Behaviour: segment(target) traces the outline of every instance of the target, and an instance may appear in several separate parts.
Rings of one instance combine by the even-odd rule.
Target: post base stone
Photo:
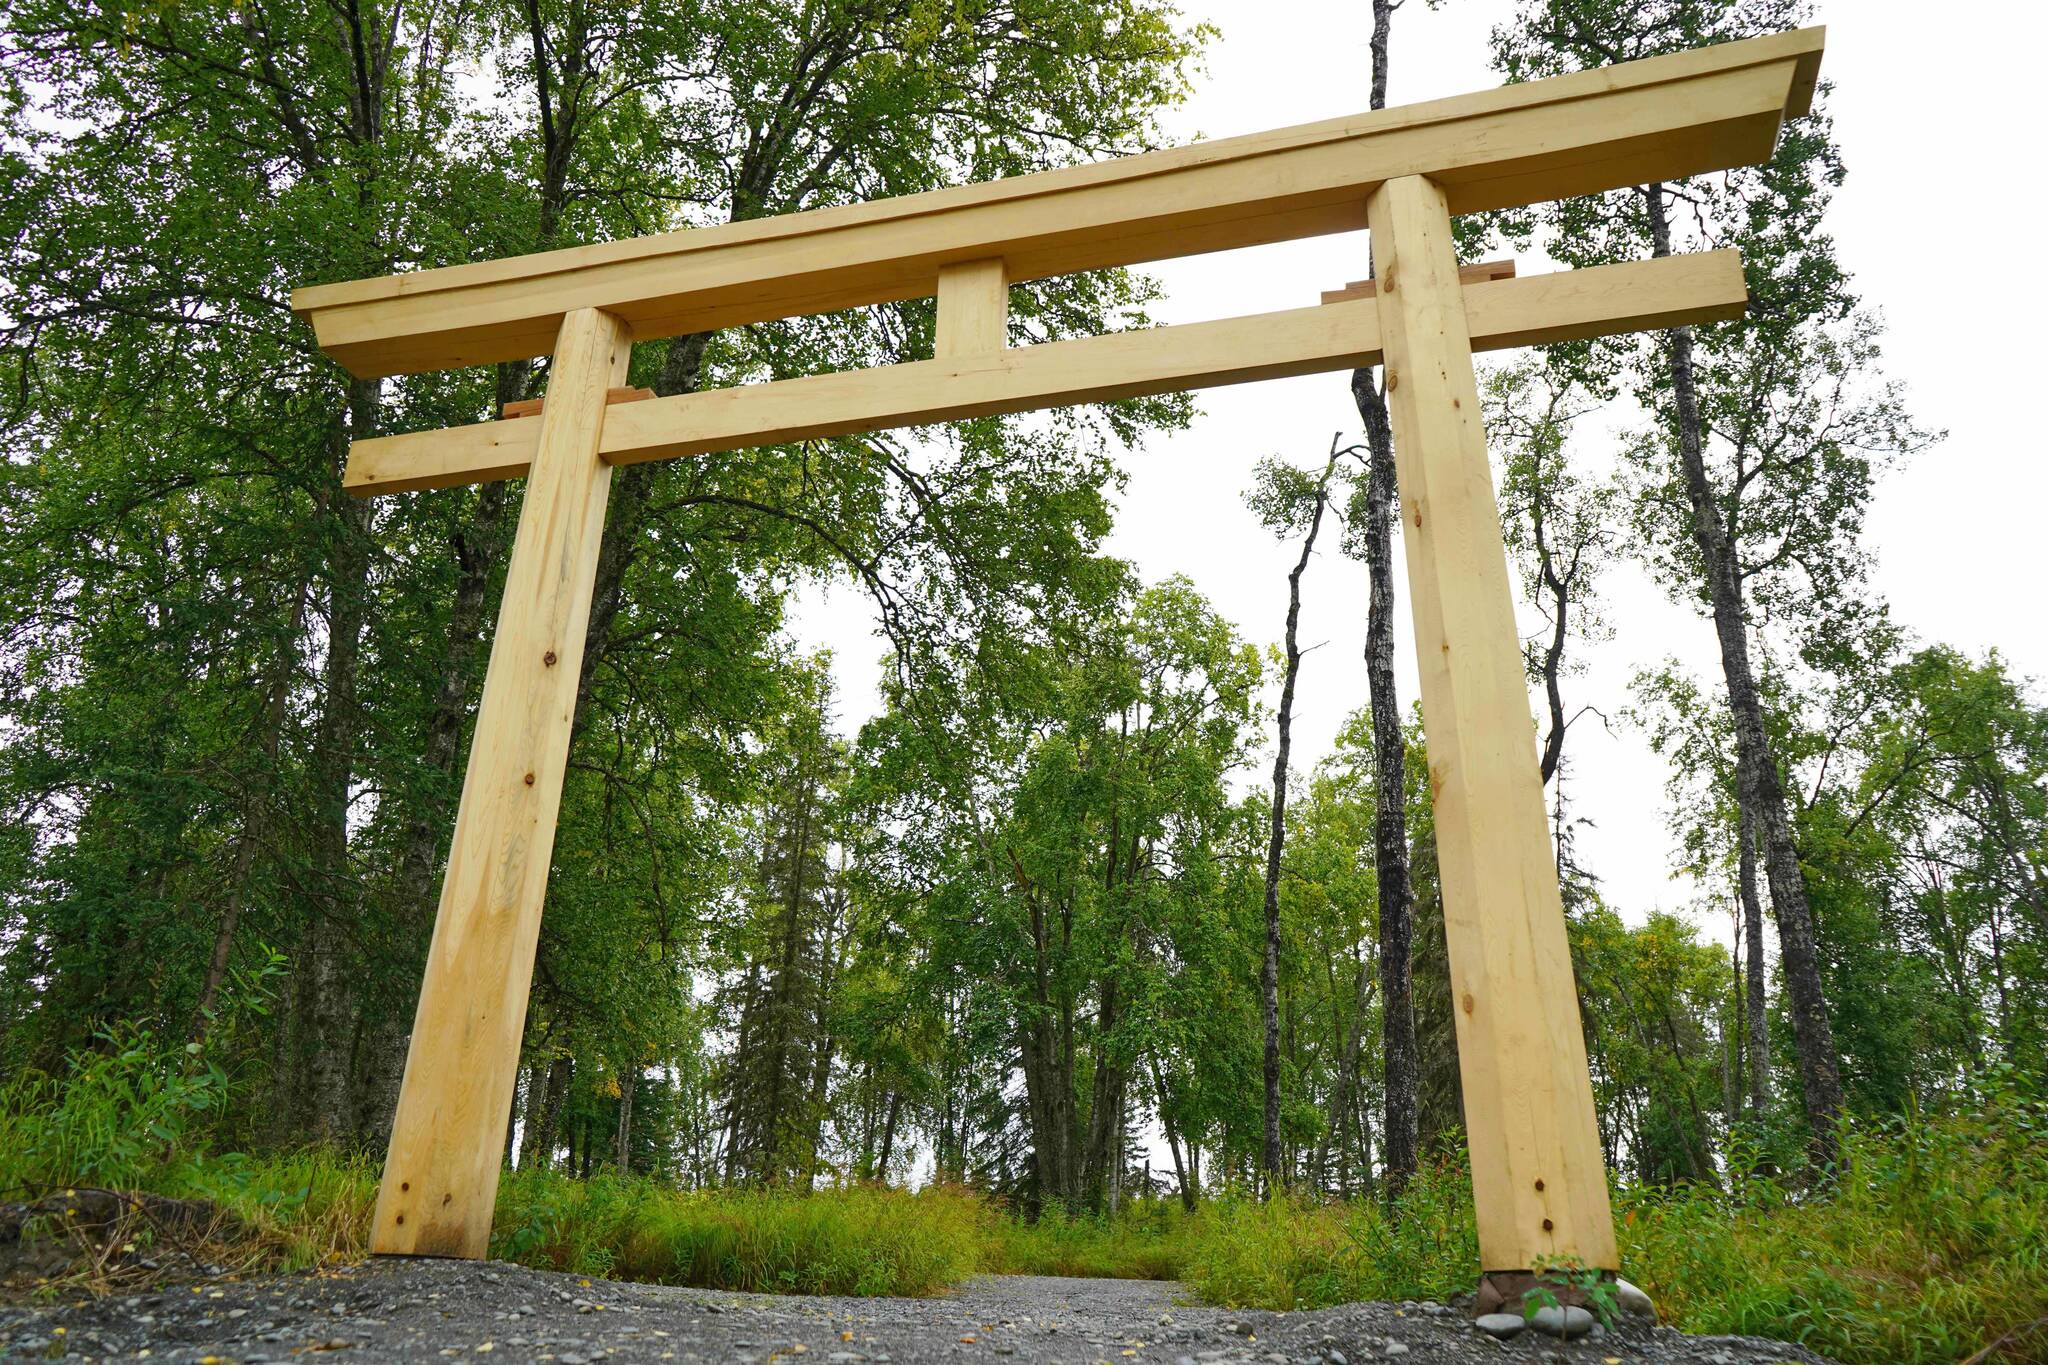
[[[1474,1318],[1496,1313],[1521,1314],[1526,1294],[1540,1285],[1547,1288],[1561,1306],[1590,1308],[1591,1304],[1584,1290],[1555,1274],[1540,1275],[1526,1270],[1498,1270],[1481,1273],[1471,1311]],[[1616,1280],[1616,1272],[1602,1271],[1603,1278],[1612,1283]]]

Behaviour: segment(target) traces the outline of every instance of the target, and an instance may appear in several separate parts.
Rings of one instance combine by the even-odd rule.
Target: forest
[[[5,0],[0,13],[0,993],[0,1184],[149,1180],[170,1161],[327,1162],[371,1180],[390,1126],[520,495],[516,481],[358,501],[339,482],[350,439],[482,420],[547,387],[544,363],[364,382],[324,358],[287,304],[291,288],[903,194],[1149,149],[1221,36],[1160,0],[236,0]],[[1366,1218],[1386,1234],[1460,1199],[1461,1099],[1424,736],[1394,671],[1400,512],[1382,375],[1351,376],[1358,425],[1325,450],[1267,452],[1236,489],[1296,562],[1258,633],[1227,621],[1187,578],[1152,581],[1105,549],[1128,464],[1196,420],[1186,394],[620,468],[612,489],[508,1147],[508,1198],[597,1199],[621,1181],[768,1201],[959,1187],[1017,1224],[1136,1238],[1121,1220],[1228,1219],[1233,1236],[1314,1237],[1314,1219]],[[1739,246],[1753,304],[1744,320],[1510,353],[1481,371],[1505,537],[1536,633],[1523,644],[1605,1153],[1638,1241],[1659,1217],[1799,1217],[1894,1196],[1855,1187],[1911,1145],[1981,1176],[1945,1265],[1907,1273],[1997,1281],[1964,1314],[1820,1335],[1847,1359],[1949,1359],[2048,1312],[2048,1077],[2048,696],[2004,661],[1907,630],[1874,588],[1863,522],[1880,478],[1939,443],[1882,362],[1883,324],[1836,255],[1827,213],[1856,148],[1837,145],[1824,90],[1762,167],[1460,220],[1468,260],[1539,249],[1564,267]],[[1513,82],[1800,25],[1807,0],[1524,0],[1491,40],[1498,79]],[[934,305],[925,299],[640,344],[631,380],[664,395],[930,356]],[[1613,903],[1577,845],[1573,793],[1603,781],[1573,747],[1592,709],[1647,736],[1670,773],[1660,800],[1699,902],[1680,912]],[[1647,659],[1626,696],[1588,694],[1584,654],[1610,637],[1603,588],[1641,574],[1693,614],[1718,673]],[[1013,345],[1149,326],[1159,287],[1141,271],[1110,270],[1013,286]],[[800,642],[794,604],[829,583],[872,614],[887,661],[880,714],[849,724],[828,658]],[[1321,760],[1294,762],[1291,707],[1302,667],[1348,670],[1360,704]],[[1305,658],[1304,574],[1342,576],[1368,626],[1364,659]],[[1353,103],[1378,107],[1418,6],[1372,0],[1355,17],[1372,53]],[[1582,417],[1630,411],[1619,461],[1595,460]]]

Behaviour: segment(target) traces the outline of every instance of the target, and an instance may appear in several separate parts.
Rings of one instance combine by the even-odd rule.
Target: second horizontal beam
[[[1104,401],[1371,365],[1381,360],[1377,303],[1367,297],[1292,310],[712,390],[613,406],[606,413],[599,454],[610,464],[624,464],[1065,405]],[[1474,350],[1493,350],[1740,316],[1747,298],[1737,252],[1727,250],[1468,284],[1463,295]],[[533,454],[539,423],[500,421],[354,442],[343,485],[358,497],[522,476]]]

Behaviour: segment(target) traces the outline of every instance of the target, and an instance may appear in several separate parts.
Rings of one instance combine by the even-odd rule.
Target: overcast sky
[[[2041,604],[2043,511],[2048,495],[2039,422],[2041,384],[2028,317],[2041,315],[2047,288],[2023,248],[2026,235],[1998,229],[2031,214],[2038,187],[2023,167],[2037,162],[2039,53],[2048,47],[2048,18],[2034,0],[1963,7],[1967,22],[1928,23],[1926,5],[1905,0],[1821,0],[1818,18],[1830,27],[1822,72],[1849,173],[1829,222],[1862,297],[1887,319],[1886,373],[1906,383],[1915,417],[1948,437],[1883,480],[1869,522],[1879,591],[1917,635],[1979,654],[1995,646],[2022,674],[2048,678],[2048,613]],[[1278,638],[1294,548],[1274,542],[1245,508],[1242,495],[1260,456],[1319,463],[1335,431],[1358,438],[1344,373],[1205,391],[1191,430],[1157,438],[1126,460],[1131,477],[1109,549],[1135,563],[1148,582],[1182,572],[1253,641]],[[1363,0],[1203,0],[1184,9],[1221,30],[1191,99],[1169,119],[1172,141],[1225,136],[1343,115],[1366,107],[1370,8]],[[1580,840],[1581,857],[1626,917],[1695,904],[1700,891],[1674,872],[1662,767],[1640,734],[1585,719],[1568,742],[1575,811],[1595,824]],[[1159,320],[1178,323],[1313,304],[1321,290],[1364,275],[1369,248],[1361,233],[1167,262],[1149,268],[1166,286]],[[1363,704],[1364,571],[1329,547],[1305,575],[1301,638],[1308,647],[1297,702],[1294,749],[1303,772],[1324,754],[1345,714]],[[1605,612],[1616,629],[1566,698],[1618,717],[1635,671],[1674,656],[1719,689],[1711,626],[1622,563],[1604,582]],[[1498,85],[1487,65],[1487,32],[1512,12],[1511,0],[1451,0],[1437,12],[1411,0],[1394,18],[1389,103],[1409,103]],[[841,589],[807,598],[797,620],[802,639],[836,650],[842,721],[850,732],[873,711],[880,645],[859,592]],[[1397,673],[1405,707],[1417,694],[1405,582],[1398,615]],[[1599,440],[1574,442],[1572,456],[1600,469],[1610,457]],[[1725,938],[1722,915],[1709,914],[1702,929]]]

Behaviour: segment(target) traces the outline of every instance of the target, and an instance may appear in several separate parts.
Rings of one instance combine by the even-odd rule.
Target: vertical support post
[[[598,309],[580,309],[564,317],[504,590],[373,1225],[372,1252],[478,1258],[486,1254],[570,740],[570,732],[612,470],[597,455],[609,388],[625,382],[631,337],[623,321]]]
[[[1506,1274],[1569,1258],[1597,1270],[1618,1268],[1609,1195],[1535,745],[1535,737],[1451,229],[1444,193],[1425,177],[1387,180],[1370,198],[1368,212],[1415,629],[1482,1269],[1497,1286]]]
[[[942,265],[938,279],[935,359],[1003,351],[1007,342],[1008,286],[1005,262],[998,257]]]

